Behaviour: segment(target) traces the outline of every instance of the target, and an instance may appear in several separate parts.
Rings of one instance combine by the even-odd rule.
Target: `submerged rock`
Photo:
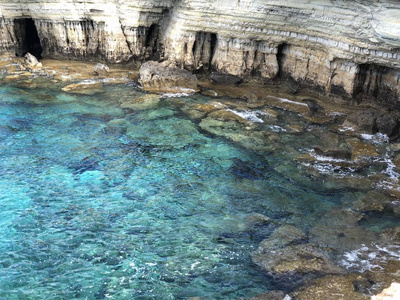
[[[321,218],[310,231],[311,242],[326,247],[342,252],[360,248],[363,244],[367,245],[372,243],[377,240],[377,233],[367,230],[359,225],[358,223],[363,217],[363,215],[350,210],[342,209],[333,209],[321,217]]]
[[[147,94],[140,97],[132,99],[132,100],[124,102],[121,105],[122,108],[127,108],[135,110],[145,110],[153,108],[157,106],[160,101],[160,96],[158,95],[151,94]]]
[[[253,261],[274,277],[282,277],[313,273],[324,274],[335,274],[343,272],[340,268],[332,263],[323,249],[316,245],[308,243],[304,244],[292,245],[282,248],[268,251],[262,254],[257,254],[253,256]]]
[[[382,212],[386,209],[384,208],[391,203],[391,200],[389,196],[385,195],[381,192],[374,190],[372,190],[365,194],[360,200],[355,202],[353,205],[354,209],[355,209],[361,212]]]
[[[92,81],[84,81],[82,82],[68,85],[61,89],[63,91],[69,93],[75,94],[92,95],[104,92],[102,82]]]
[[[257,225],[269,224],[269,223],[273,222],[273,220],[267,216],[264,215],[259,213],[255,213],[253,214],[252,214],[247,217],[247,221],[250,226]]]
[[[294,226],[284,225],[279,228],[267,239],[261,242],[257,250],[251,255],[254,262],[271,275],[275,277],[283,277],[310,273],[329,274],[341,273],[341,269],[333,264],[329,259],[326,252],[318,246],[310,243],[305,243],[307,237],[303,232]]]
[[[139,74],[140,77],[139,82],[144,90],[152,92],[170,93],[191,92],[198,91],[197,80],[196,76],[186,70],[177,68],[174,66],[170,66],[166,64],[151,61],[142,64]]]

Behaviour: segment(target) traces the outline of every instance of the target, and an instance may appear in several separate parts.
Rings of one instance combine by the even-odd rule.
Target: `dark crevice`
[[[155,37],[157,25],[156,24],[152,24],[149,28],[147,33],[146,35],[145,46],[147,47],[154,46],[151,44],[153,44]]]
[[[212,59],[213,59],[215,52],[217,44],[217,34],[212,33],[211,35],[211,39],[210,44],[211,45],[210,50],[210,55],[211,53],[209,63],[210,69],[211,67]]]
[[[197,48],[197,41],[194,41],[193,47],[192,50],[193,55],[195,55]]]
[[[287,49],[288,45],[285,43],[281,44],[278,47],[276,56],[278,65],[278,72],[277,77],[282,77],[284,72],[283,69],[283,61],[285,57],[285,50]]]
[[[147,30],[146,36],[145,39],[145,47],[148,48],[148,52],[150,60],[151,59],[155,59],[158,52],[158,43],[159,29],[159,25],[156,24],[152,24]]]
[[[40,41],[37,29],[33,19],[31,18],[26,18],[24,19],[15,19],[14,21],[15,35],[17,39],[18,48],[16,52],[19,56],[23,56],[27,53],[30,53],[39,59],[41,58],[42,51],[42,47]]]

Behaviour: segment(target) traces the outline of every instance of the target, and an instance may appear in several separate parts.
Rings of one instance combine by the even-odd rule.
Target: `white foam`
[[[123,80],[128,82],[130,80],[126,77],[122,77],[124,78],[105,78],[100,81],[104,83],[114,82],[118,80]]]
[[[328,156],[317,155],[315,152],[315,150],[310,150],[309,154],[315,159],[318,161],[325,162],[335,162],[339,163],[343,162],[347,162],[347,160],[343,159],[339,159]]]
[[[331,175],[335,173],[335,175],[344,175],[343,172],[337,172],[340,171],[340,167],[332,165],[333,164],[327,163],[321,163],[317,164],[303,163],[304,166],[308,167],[312,167],[317,170],[320,174],[327,175]]]
[[[395,171],[396,167],[396,166],[393,162],[389,157],[385,157],[384,160],[384,161],[387,165],[387,168],[383,171],[381,172],[387,175],[392,179],[397,180],[400,176],[400,174],[399,173]]]
[[[273,98],[279,100],[280,102],[289,103],[302,106],[309,106],[305,103],[299,102],[291,100],[284,98],[282,98],[270,96],[270,98]]]
[[[346,252],[343,256],[345,257],[339,263],[347,269],[356,270],[360,272],[364,272],[368,270],[377,269],[375,268],[383,269],[379,264],[383,262],[386,262],[389,258],[400,259],[400,246],[395,245],[387,246],[374,245],[369,248],[364,245],[360,248],[349,252]]]
[[[351,131],[355,131],[355,128],[349,126],[345,126],[341,128],[339,128],[339,132]]]
[[[361,137],[362,139],[370,141],[375,144],[379,144],[388,143],[389,141],[389,137],[385,134],[379,133],[375,133],[377,134],[361,134]]]
[[[265,116],[269,114],[259,111],[238,111],[230,109],[227,109],[227,111],[231,112],[251,122],[256,123],[264,123],[264,121],[258,116]]]
[[[82,80],[84,81],[79,82],[79,84],[85,84],[89,85],[91,84],[95,84],[99,82],[98,80],[88,79],[86,80]]]
[[[268,126],[271,131],[274,132],[287,132],[287,130],[282,127],[275,125],[272,125]]]
[[[400,259],[400,246],[394,245],[386,247],[381,247],[378,245],[377,244],[377,249],[393,258],[393,257],[399,259]],[[393,249],[390,249],[391,248]]]
[[[344,259],[340,261],[341,265],[343,266],[347,269],[355,269],[361,272],[365,272],[365,271],[374,269],[375,268],[382,268],[378,265],[373,263],[373,259],[375,259],[378,254],[373,252],[367,253],[371,250],[370,249],[364,245],[359,249],[353,250],[354,251],[346,252],[344,255]]]
[[[179,90],[182,92],[172,93],[166,93],[162,94],[162,97],[168,98],[175,97],[185,97],[195,93],[196,91],[192,89],[183,88],[179,88]]]

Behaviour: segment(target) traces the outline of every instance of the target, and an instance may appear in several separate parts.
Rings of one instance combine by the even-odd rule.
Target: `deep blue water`
[[[203,297],[207,299],[234,299],[253,296],[274,288],[270,279],[251,262],[251,253],[262,239],[268,236],[274,229],[273,225],[254,226],[248,222],[249,216],[259,213],[283,222],[287,219],[304,222],[296,225],[306,230],[330,208],[353,199],[356,192],[338,191],[328,192],[316,185],[303,185],[275,170],[276,166],[292,168],[284,154],[257,154],[225,139],[212,136],[201,131],[196,123],[187,118],[171,101],[161,101],[156,108],[137,112],[119,106],[121,96],[139,97],[143,94],[128,86],[106,88],[106,93],[90,96],[76,96],[45,90],[29,91],[0,86],[0,298],[11,299],[184,299],[190,297]],[[196,95],[179,99],[189,103],[209,101],[207,97]],[[318,140],[317,136],[303,136],[303,142]]]

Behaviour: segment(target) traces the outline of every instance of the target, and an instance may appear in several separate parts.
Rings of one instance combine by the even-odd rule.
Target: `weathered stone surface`
[[[100,82],[87,81],[83,81],[83,82],[68,85],[62,88],[61,90],[68,93],[79,94],[88,95],[92,95],[103,92],[103,84]]]
[[[298,245],[293,245],[271,251],[272,252],[265,252],[263,255],[259,254],[253,256],[253,261],[274,277],[283,277],[287,276],[312,273],[325,274],[336,274],[341,272],[341,269],[333,264],[321,248],[312,244],[300,244]]]
[[[331,262],[323,249],[313,244],[307,243],[303,243],[306,239],[306,235],[300,230],[293,226],[285,225],[280,227],[267,239],[261,242],[257,250],[252,255],[253,261],[273,276],[278,277],[282,277],[298,274],[317,273],[330,274],[340,272],[340,269]]]
[[[345,141],[351,146],[352,150],[352,158],[353,160],[365,157],[375,157],[379,155],[375,146],[371,144],[366,143],[357,139],[349,139]]]
[[[140,69],[140,77],[139,81],[142,86],[146,91],[157,92],[166,92],[170,93],[189,92],[198,91],[197,82],[197,78],[192,74],[188,71],[164,64],[156,62],[150,61],[143,64]]]
[[[357,292],[354,283],[358,281],[364,281],[366,280],[363,276],[355,274],[349,274],[351,275],[341,276],[330,275],[317,280],[313,281],[301,290],[293,293],[294,298],[297,300],[350,300],[348,299],[357,300],[369,300],[370,297]]]

